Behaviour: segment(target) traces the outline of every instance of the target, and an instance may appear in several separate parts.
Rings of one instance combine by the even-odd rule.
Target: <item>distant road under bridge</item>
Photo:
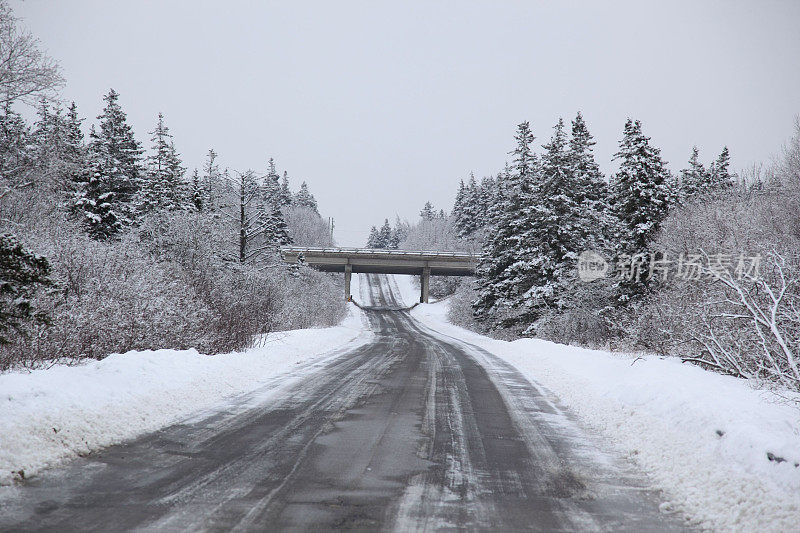
[[[306,264],[318,270],[328,272],[343,272],[345,280],[345,298],[349,301],[351,297],[350,288],[352,273],[373,273],[419,275],[421,289],[420,302],[428,303],[430,275],[453,276],[474,276],[478,258],[475,254],[448,252],[375,249],[351,248],[316,248],[287,246],[281,248],[281,255],[287,263],[297,263],[301,254]]]

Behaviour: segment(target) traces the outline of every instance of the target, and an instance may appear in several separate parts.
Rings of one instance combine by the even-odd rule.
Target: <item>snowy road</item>
[[[372,307],[365,312],[376,335],[375,341],[330,360],[278,398],[255,406],[252,400],[204,419],[187,422],[77,460],[66,467],[49,471],[21,485],[15,497],[1,503],[0,530],[117,531],[123,530],[164,531],[207,530],[234,531],[350,529],[423,530],[459,528],[493,530],[586,531],[658,531],[682,529],[677,519],[658,513],[658,498],[629,463],[604,450],[602,440],[590,434],[508,365],[479,348],[431,331],[409,317],[384,277],[372,276],[368,287],[362,287],[362,299]]]

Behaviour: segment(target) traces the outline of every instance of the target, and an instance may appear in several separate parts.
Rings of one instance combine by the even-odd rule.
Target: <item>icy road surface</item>
[[[279,397],[262,404],[250,399],[204,419],[190,421],[96,453],[22,483],[13,497],[0,502],[0,531],[139,531],[390,530],[437,530],[442,529],[560,531],[670,531],[683,529],[678,517],[660,514],[658,496],[628,462],[605,450],[601,440],[587,432],[559,408],[554,398],[543,396],[514,369],[479,348],[434,333],[409,317],[383,276],[370,276],[369,285],[361,287],[361,297],[376,340],[330,360]]]

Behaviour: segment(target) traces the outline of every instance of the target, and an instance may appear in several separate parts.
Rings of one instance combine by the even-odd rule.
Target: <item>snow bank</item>
[[[677,359],[648,356],[638,357],[561,345],[537,339],[524,339],[511,342],[495,340],[450,324],[446,319],[447,302],[416,307],[411,314],[429,328],[480,347],[513,365],[535,385],[549,390],[589,426],[599,430],[642,467],[671,501],[661,507],[681,511],[696,525],[724,531],[800,531],[800,466],[800,410],[786,399],[799,401],[800,395],[779,395],[755,388],[745,381],[704,371],[697,367],[680,363]],[[407,280],[396,278],[400,294],[410,295]]]
[[[0,485],[8,484],[15,478],[33,475],[42,469],[79,454],[124,441],[182,420],[201,411],[219,406],[223,400],[262,388],[267,395],[298,380],[316,364],[336,355],[333,350],[367,343],[372,337],[365,324],[361,311],[351,304],[348,317],[337,327],[271,333],[263,338],[259,347],[239,353],[212,356],[202,355],[194,350],[163,350],[114,354],[100,361],[93,361],[77,366],[58,365],[48,369],[0,374]]]

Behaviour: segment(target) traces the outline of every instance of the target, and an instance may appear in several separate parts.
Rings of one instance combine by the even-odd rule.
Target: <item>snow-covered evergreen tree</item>
[[[392,235],[390,241],[390,249],[398,249],[400,245],[408,236],[408,225],[402,221],[398,215],[395,220],[395,223],[392,229]]]
[[[699,153],[698,148],[694,145],[689,161],[689,167],[681,171],[679,177],[679,189],[678,196],[681,201],[690,201],[698,195],[704,193],[708,185],[710,178],[710,174],[699,160]]]
[[[119,94],[112,89],[104,98],[106,106],[99,117],[99,131],[93,126],[90,137],[88,170],[84,184],[77,196],[75,206],[82,213],[87,230],[92,237],[99,239],[107,239],[115,236],[125,227],[133,222],[137,213],[137,199],[141,182],[141,161],[142,149],[134,137],[126,116],[118,102]]]
[[[197,168],[195,168],[192,174],[190,185],[190,194],[191,202],[195,210],[199,212],[204,210],[204,197],[201,179]]]
[[[506,169],[501,186],[502,193],[492,212],[492,231],[487,234],[477,271],[478,297],[473,304],[475,315],[480,320],[490,319],[510,309],[519,293],[518,264],[520,260],[519,252],[523,247],[521,240],[528,230],[528,216],[532,202],[532,194],[538,175],[538,160],[532,149],[534,138],[529,122],[523,122],[518,127],[515,137],[517,145],[513,153],[512,167]]]
[[[183,166],[174,144],[173,136],[169,132],[169,128],[165,125],[163,114],[159,113],[155,129],[151,133],[152,153],[147,159],[147,170],[142,188],[143,209],[147,211],[156,209],[179,210],[190,209],[193,204],[188,185],[183,178],[186,170]]]
[[[291,195],[288,188],[288,174],[284,173],[285,189],[281,184],[274,158],[270,158],[267,173],[263,181],[262,188],[264,227],[264,238],[267,248],[273,251],[277,250],[280,246],[292,244],[292,240],[283,210],[286,206],[291,205],[291,201],[287,202],[285,194]]]
[[[615,230],[615,220],[610,210],[608,186],[594,158],[593,149],[595,143],[580,112],[572,122],[571,136],[568,149],[569,171],[572,176],[572,195],[576,204],[582,208],[581,222],[579,227],[582,249],[606,249]]]
[[[460,235],[466,231],[464,229],[468,224],[465,208],[466,196],[467,193],[465,184],[463,179],[461,179],[459,185],[452,210],[452,215],[455,227],[459,234]]]
[[[275,251],[280,244],[286,244],[290,241],[285,220],[279,210],[274,210],[273,206],[264,202],[263,185],[252,170],[244,172],[235,172],[235,178],[229,178],[231,187],[235,192],[236,201],[234,205],[223,207],[222,211],[234,224],[238,251],[237,255],[239,263],[249,263],[260,260],[266,253]]]
[[[544,145],[539,178],[531,189],[530,202],[527,206],[523,231],[519,236],[516,262],[509,267],[510,274],[509,278],[515,289],[512,293],[512,306],[521,310],[520,320],[532,325],[544,309],[564,307],[563,299],[575,277],[577,256],[586,245],[585,206],[579,200],[585,200],[574,165],[573,154],[568,148],[568,142],[563,120],[559,119],[550,142]]]
[[[503,174],[498,173],[497,177],[487,176],[483,178],[480,183],[477,195],[478,201],[478,225],[482,229],[488,228],[492,222],[492,217],[491,212],[495,205],[499,202],[501,195],[499,189],[499,184]]]
[[[482,225],[482,216],[481,191],[472,172],[467,185],[464,185],[462,180],[460,192],[459,214],[453,213],[455,227],[459,236],[463,238],[468,237],[477,231]]]
[[[59,105],[52,107],[43,98],[38,107],[38,119],[34,125],[30,141],[30,153],[35,162],[37,170],[37,179],[43,181],[56,193],[70,199],[74,196],[80,177],[87,171],[86,150],[80,125],[82,121],[77,114],[77,109],[73,101],[65,116]]]
[[[729,169],[730,163],[730,155],[727,146],[725,146],[716,161],[712,163],[709,174],[708,189],[713,192],[718,191],[723,191],[732,188],[735,184],[736,178],[735,174],[731,173]]]
[[[372,226],[366,243],[366,247],[374,249],[376,248],[380,248],[379,243],[379,237],[378,230],[376,226]]]
[[[420,217],[424,220],[433,220],[436,216],[436,214],[432,204],[430,201],[427,201],[420,212]]]
[[[293,243],[285,217],[281,206],[277,205],[273,205],[266,217],[265,232],[265,240],[272,249],[276,249],[281,246],[288,245]]]
[[[391,226],[386,218],[384,223],[381,227],[378,232],[378,248],[388,249],[391,248],[392,237],[393,233]]]
[[[24,170],[30,166],[32,159],[31,134],[27,125],[21,116],[8,105],[0,113],[0,160],[0,177],[11,182],[16,182]]]
[[[290,189],[289,183],[288,172],[284,171],[280,186],[280,202],[283,207],[288,207],[293,205],[293,196]]]
[[[81,176],[86,174],[87,168],[87,151],[81,126],[83,119],[79,118],[76,103],[72,101],[67,111],[65,123],[65,132],[64,141],[65,143],[62,154],[65,164],[63,169],[64,175],[64,183],[67,196],[72,197],[77,191],[78,185],[81,181]]]
[[[280,177],[277,170],[275,160],[271,157],[268,163],[268,169],[267,174],[264,178],[262,187],[265,200],[271,204],[280,203],[281,192]]]
[[[50,274],[50,266],[47,260],[25,248],[13,234],[5,233],[0,236],[0,345],[10,343],[10,333],[23,334],[25,325],[30,321],[39,322],[46,322],[47,318],[45,314],[35,309],[32,303],[32,297],[39,288],[51,285]]]
[[[624,135],[615,159],[620,161],[620,167],[612,182],[611,195],[613,210],[619,220],[618,231],[618,253],[632,255],[648,252],[650,244],[675,201],[675,194],[670,173],[660,155],[660,150],[650,145],[650,138],[642,134],[641,122],[628,119],[624,129]],[[624,299],[632,293],[641,292],[643,283],[634,279],[633,283],[621,283]]]
[[[167,161],[167,169],[170,180],[170,185],[169,192],[170,194],[168,207],[172,209],[187,210],[194,210],[194,206],[192,198],[192,187],[184,178],[187,169],[183,165],[179,155],[174,144],[174,140],[170,140],[170,156]]]
[[[63,119],[60,108],[51,109],[49,103],[46,99],[42,98],[37,108],[37,119],[32,129],[30,138],[32,154],[41,168],[41,166],[47,167],[50,160],[59,159],[59,151],[62,144],[61,140],[64,136]]]
[[[229,181],[221,174],[219,164],[216,162],[218,155],[213,148],[208,151],[205,162],[203,166],[203,173],[201,179],[201,189],[203,210],[214,211],[219,210],[221,197],[225,184]]]
[[[314,197],[309,191],[307,183],[304,180],[294,198],[293,204],[298,206],[302,206],[310,208],[314,211],[318,213],[318,209],[317,202]]]

